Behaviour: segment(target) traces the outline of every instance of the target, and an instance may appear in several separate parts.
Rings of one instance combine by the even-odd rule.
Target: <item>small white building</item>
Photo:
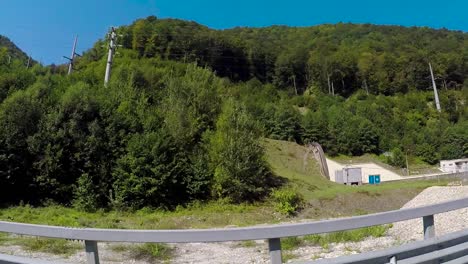
[[[440,163],[440,169],[444,172],[451,173],[464,172],[468,172],[468,158],[464,159],[448,160],[441,160]]]
[[[335,180],[337,183],[341,183],[347,185],[362,185],[362,172],[361,168],[356,168],[346,167],[341,170],[339,170],[335,171]]]

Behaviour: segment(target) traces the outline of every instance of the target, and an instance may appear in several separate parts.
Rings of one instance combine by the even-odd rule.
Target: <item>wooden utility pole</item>
[[[110,78],[111,73],[111,69],[116,46],[116,37],[117,37],[114,26],[113,28],[112,26],[109,36],[110,40],[108,56],[106,68],[104,83],[105,86],[107,86]]]
[[[436,107],[438,112],[441,112],[441,108],[439,99],[436,85],[434,77],[433,70],[430,62],[429,65],[432,81],[434,91],[435,101]]]

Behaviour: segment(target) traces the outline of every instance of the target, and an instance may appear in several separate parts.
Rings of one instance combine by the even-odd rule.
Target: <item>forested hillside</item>
[[[194,201],[221,199],[230,202],[256,201],[265,198],[273,188],[289,184],[279,175],[274,175],[266,161],[260,137],[293,141],[303,144],[314,141],[321,143],[328,155],[352,155],[392,153],[388,161],[401,167],[402,152],[432,164],[439,160],[468,156],[468,34],[446,30],[342,24],[300,28],[281,27],[255,28],[240,28],[218,31],[190,22],[149,17],[119,29],[119,47],[115,56],[109,85],[103,85],[107,54],[107,40],[100,40],[76,62],[73,74],[67,77],[64,66],[58,67],[35,65],[27,70],[21,60],[8,64],[6,49],[0,55],[0,199],[6,205],[22,201],[35,204],[60,203],[91,211],[99,208],[136,209],[148,206],[152,207],[171,208]],[[427,62],[432,63],[436,72],[442,108],[441,114],[435,109]]]
[[[263,28],[237,28],[219,31],[210,29],[193,22],[169,19],[159,20],[153,17],[136,21],[132,26],[119,28],[122,35],[120,43],[126,48],[135,50],[139,57],[158,57],[183,61],[196,61],[203,66],[209,66],[220,76],[245,81],[255,77],[265,83],[272,83],[281,88],[294,87],[301,93],[308,88],[315,87],[327,93],[329,86],[328,81],[333,82],[336,94],[348,96],[360,89],[367,89],[369,93],[390,95],[403,92],[428,89],[428,62],[432,62],[440,86],[449,89],[462,88],[468,73],[468,33],[424,28],[408,28],[396,26],[379,26],[367,24],[360,25],[350,24],[323,25],[310,27],[297,27],[275,26]]]
[[[0,35],[0,52],[1,52],[4,57],[5,53],[9,55],[10,55],[10,59],[7,58],[10,62],[15,59],[22,60],[20,61],[26,62],[29,56],[25,53],[14,44],[11,40],[4,36]],[[5,59],[3,56],[2,59]]]

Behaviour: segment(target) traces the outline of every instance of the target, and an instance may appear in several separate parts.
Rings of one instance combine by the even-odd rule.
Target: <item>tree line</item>
[[[76,206],[84,210],[95,210],[99,208],[138,209],[147,206],[169,209],[195,200],[224,199],[231,202],[255,201],[264,197],[277,183],[263,157],[263,149],[258,139],[261,135],[261,127],[242,102],[222,95],[228,85],[210,71],[193,65],[150,59],[137,60],[126,56],[116,61],[113,78],[108,87],[102,85],[104,63],[92,63],[70,77],[51,73],[51,69],[38,66],[27,72],[32,76],[28,83],[19,83],[6,89],[7,96],[0,104],[0,185],[1,200],[4,204],[23,202],[38,204],[50,202]],[[0,64],[1,69],[0,80],[6,75],[19,74],[24,70],[20,67]]]

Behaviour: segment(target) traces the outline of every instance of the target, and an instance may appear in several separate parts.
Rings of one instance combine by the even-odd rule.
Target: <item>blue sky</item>
[[[61,56],[70,56],[74,35],[79,34],[78,53],[89,49],[96,40],[103,37],[110,26],[129,24],[138,18],[154,15],[160,18],[172,17],[196,21],[213,28],[228,28],[238,26],[266,26],[276,24],[296,26],[306,26],[327,23],[347,22],[385,24],[411,26],[427,26],[435,28],[443,27],[468,32],[468,0],[448,0],[444,1],[426,0],[305,0],[223,0],[83,0],[75,1],[63,0],[0,0],[0,34],[8,37],[33,58],[45,64],[67,62]]]

